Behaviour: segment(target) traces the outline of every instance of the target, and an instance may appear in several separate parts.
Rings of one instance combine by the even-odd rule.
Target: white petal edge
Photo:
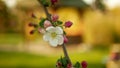
[[[56,47],[57,47],[58,43],[58,39],[50,39],[49,42],[51,46]]]
[[[58,44],[61,45],[63,44],[64,40],[63,36],[62,35],[58,35],[57,37],[58,41]]]
[[[46,31],[50,31],[55,29],[55,27],[51,26],[47,28],[46,27]]]
[[[58,34],[63,34],[63,29],[60,27],[56,27],[56,31],[54,31]]]
[[[47,33],[45,33],[43,37],[43,40],[48,41],[49,41],[50,37],[51,36]]]

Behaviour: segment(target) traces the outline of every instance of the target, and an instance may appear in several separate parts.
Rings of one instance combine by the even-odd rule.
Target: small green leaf
[[[79,62],[75,62],[77,63],[73,66],[76,68],[80,68],[80,63]]]
[[[66,66],[67,65],[67,61],[66,58],[63,58],[62,62],[63,60],[63,65]]]
[[[40,23],[39,21],[39,26],[43,28],[44,28],[44,21],[47,19],[42,18],[44,19],[41,19]]]
[[[61,21],[57,21],[57,25],[62,25],[64,23]]]
[[[57,23],[56,22],[52,22],[53,27],[54,26],[57,26]]]
[[[41,0],[42,4],[45,4],[43,3],[47,1],[45,0]]]
[[[49,2],[45,2],[44,5],[44,6],[48,7],[49,6]]]
[[[46,0],[41,0],[42,4],[46,7],[50,6],[49,5],[49,2]]]

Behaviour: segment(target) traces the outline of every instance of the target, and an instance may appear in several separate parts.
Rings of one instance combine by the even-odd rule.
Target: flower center
[[[51,32],[51,37],[54,38],[58,35],[54,32],[52,34]]]

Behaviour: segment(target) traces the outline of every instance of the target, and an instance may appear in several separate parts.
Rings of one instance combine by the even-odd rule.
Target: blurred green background
[[[90,0],[59,0],[59,2],[56,6],[49,8],[48,8],[50,13],[54,14],[58,14],[63,22],[69,20],[73,22],[73,26],[70,28],[64,30],[68,33],[67,34],[69,41],[66,46],[70,57],[73,63],[73,65],[76,61],[80,62],[84,60],[88,62],[88,68],[120,68],[120,58],[116,60],[115,56],[120,57],[120,9],[118,4],[120,4],[119,0]],[[35,34],[31,35],[29,33],[33,28],[28,26],[28,23],[32,22],[37,23],[41,20],[38,18],[45,17],[44,11],[37,1],[38,0],[0,0],[0,68],[55,68],[56,63],[57,59],[63,56],[62,47],[60,46],[56,48],[51,47],[47,42],[43,41],[42,36],[42,35],[36,32]],[[38,19],[36,19],[32,18],[30,14],[34,13]]]

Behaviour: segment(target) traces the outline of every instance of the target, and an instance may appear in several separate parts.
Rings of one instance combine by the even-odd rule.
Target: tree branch
[[[67,58],[69,63],[72,63],[67,52],[67,50],[65,44],[62,45],[62,46],[65,57]]]
[[[47,8],[48,7],[46,7],[42,4],[41,0],[38,0],[38,1],[42,6],[48,19],[49,20],[51,21],[51,16],[48,11]]]
[[[48,19],[49,20],[51,21],[51,16],[48,11],[46,7],[42,4],[41,0],[38,0],[38,1],[42,6]],[[64,55],[68,60],[69,63],[71,63],[71,61],[67,52],[67,50],[65,44],[62,45],[62,46],[64,54]]]

